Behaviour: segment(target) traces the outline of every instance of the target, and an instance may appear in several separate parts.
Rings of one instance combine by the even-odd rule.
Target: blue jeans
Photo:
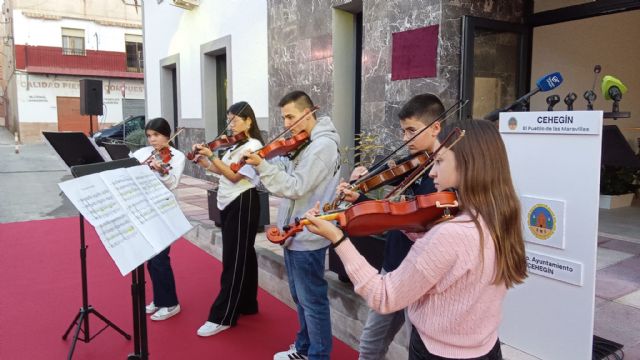
[[[332,347],[332,340],[330,310],[328,295],[328,284],[324,277],[326,252],[327,247],[321,249],[309,251],[292,251],[285,248],[284,253],[285,264],[289,281],[289,285],[292,297],[297,307],[300,329],[296,336],[295,344],[296,350],[302,354],[307,355],[310,360],[321,359],[329,360]]]
[[[147,261],[147,265],[152,284],[153,292],[153,301],[155,306],[160,307],[172,307],[178,305],[178,301],[174,276],[171,265],[169,253],[170,251],[170,246]]]

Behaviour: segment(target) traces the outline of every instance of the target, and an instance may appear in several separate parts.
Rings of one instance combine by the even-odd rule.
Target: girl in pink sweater
[[[317,207],[307,213],[310,223],[307,229],[330,240],[344,264],[356,292],[363,297],[371,308],[381,313],[390,313],[406,307],[413,327],[409,350],[409,360],[434,359],[502,359],[497,330],[500,324],[502,303],[507,289],[523,281],[527,277],[520,214],[520,205],[512,183],[505,147],[494,124],[483,120],[466,120],[447,125],[466,130],[465,137],[451,149],[442,151],[438,154],[430,174],[438,190],[457,189],[460,212],[454,219],[437,224],[425,234],[408,234],[416,242],[398,269],[381,276],[361,255],[340,229],[329,222],[314,217],[319,211]],[[450,129],[442,129],[441,136],[446,136]]]

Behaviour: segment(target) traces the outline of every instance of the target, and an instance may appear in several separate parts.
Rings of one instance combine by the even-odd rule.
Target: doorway
[[[80,110],[80,97],[56,97],[58,126],[58,131],[80,131],[89,136],[92,128],[94,131],[98,130],[98,121],[97,116],[92,116],[93,127],[91,128],[89,121],[90,116],[81,115]]]

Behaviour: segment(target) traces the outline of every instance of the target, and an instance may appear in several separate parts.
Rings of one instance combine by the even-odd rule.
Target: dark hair
[[[436,95],[429,93],[424,93],[412,97],[407,103],[403,105],[398,114],[399,120],[404,120],[412,117],[416,117],[420,121],[424,123],[435,120],[439,116],[445,111],[444,106],[441,101]]]
[[[279,107],[281,108],[291,103],[295,103],[296,108],[301,111],[308,108],[310,109],[314,107],[314,105],[308,94],[300,90],[296,90],[289,93],[282,97],[278,104]]]
[[[153,119],[146,123],[145,128],[145,134],[147,130],[153,130],[167,137],[167,138],[171,137],[171,128],[167,120],[161,117],[158,117]]]
[[[264,143],[254,112],[251,106],[245,101],[241,101],[233,104],[228,108],[227,113],[241,118],[245,120],[247,119],[251,119],[251,125],[248,132],[250,137],[258,140],[262,143]]]

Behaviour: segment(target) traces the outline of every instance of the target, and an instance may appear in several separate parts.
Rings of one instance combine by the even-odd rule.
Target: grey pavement
[[[0,127],[0,156],[2,160],[0,170],[0,222],[12,222],[72,216],[78,214],[74,207],[61,194],[57,184],[72,177],[66,166],[47,143],[19,145],[19,153],[15,152],[14,137],[4,127]]]
[[[640,201],[636,200],[633,207],[613,210],[600,210],[597,268],[595,321],[594,334],[624,344],[625,359],[640,359]],[[69,171],[48,144],[32,144],[22,145],[17,155],[14,150],[13,136],[4,128],[0,126],[0,155],[2,159],[0,171],[0,223],[73,216],[77,215],[77,211],[60,192],[57,183],[72,178]],[[210,182],[185,176],[175,194],[186,217],[196,226],[218,231],[208,217],[207,190],[215,186]],[[504,345],[503,353],[506,360],[528,360],[536,358]],[[280,246],[268,242],[262,232],[256,240],[256,246],[278,253],[282,251]],[[271,197],[271,219],[275,219],[275,210],[279,199]],[[195,244],[212,253],[211,244],[204,242]]]

